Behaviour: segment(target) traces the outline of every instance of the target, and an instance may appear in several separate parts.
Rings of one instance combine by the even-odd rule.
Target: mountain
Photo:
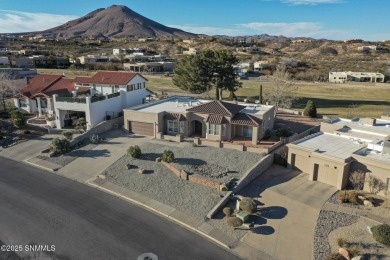
[[[52,34],[57,37],[72,38],[86,37],[103,38],[120,38],[124,37],[147,38],[151,37],[154,38],[188,38],[197,37],[197,35],[183,31],[179,29],[168,27],[147,18],[133,11],[129,7],[118,5],[114,5],[104,9],[105,8],[98,9],[80,18],[68,22],[60,26],[36,33],[47,34]]]

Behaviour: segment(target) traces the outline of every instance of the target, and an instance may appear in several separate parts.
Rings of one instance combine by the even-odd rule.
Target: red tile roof
[[[244,113],[237,113],[236,116],[235,114],[231,120],[231,124],[245,125],[254,126],[258,126],[262,124],[262,120],[261,119],[251,115]]]
[[[125,85],[136,76],[138,75],[142,77],[144,77],[143,76],[137,73],[120,71],[98,71],[94,76],[90,77],[76,77],[77,83],[81,83],[100,84],[123,85]]]
[[[62,75],[42,74],[40,74],[35,77],[31,79],[27,86],[20,90],[20,93],[25,96],[30,98],[31,97],[45,90],[49,87],[54,83],[59,80],[63,77]]]
[[[168,113],[165,115],[165,119],[169,120],[178,121],[187,121],[187,120],[185,116],[179,113]]]
[[[220,125],[221,124],[227,124],[229,123],[229,119],[228,121],[224,116],[220,115],[209,115],[207,119],[206,120],[207,123],[216,124]]]
[[[222,101],[214,101],[203,104],[187,109],[187,111],[199,113],[212,114],[223,115],[228,116],[232,116],[236,114],[245,108],[245,106],[235,104]]]

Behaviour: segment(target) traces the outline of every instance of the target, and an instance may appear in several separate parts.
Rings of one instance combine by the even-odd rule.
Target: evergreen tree
[[[316,118],[317,116],[317,110],[315,105],[313,101],[312,100],[308,100],[308,101],[303,113],[305,117],[306,116],[310,116],[312,118]]]

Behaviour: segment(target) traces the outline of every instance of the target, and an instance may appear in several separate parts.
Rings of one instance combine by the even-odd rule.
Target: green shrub
[[[52,145],[53,151],[57,154],[63,154],[69,151],[70,149],[70,143],[67,139],[63,138],[64,139],[56,138],[52,140]]]
[[[134,145],[136,146],[130,146],[127,151],[127,154],[131,156],[133,158],[140,158],[142,154],[141,149],[138,145]]]
[[[347,201],[347,192],[345,191],[340,191],[339,195],[338,193],[338,198],[340,203],[346,203]]]
[[[331,254],[327,255],[326,260],[346,260],[341,254],[337,253],[329,253]]]
[[[279,128],[281,129],[277,129],[276,134],[279,137],[290,137],[293,133],[291,129],[289,128]]]
[[[98,134],[93,134],[90,138],[90,142],[93,144],[97,144],[102,140],[99,136]]]
[[[231,215],[231,208],[230,207],[226,207],[223,209],[223,213],[224,213],[226,217],[230,217]]]
[[[378,225],[371,228],[373,235],[373,236],[375,239],[377,241],[382,244],[389,246],[390,246],[390,225],[384,224],[380,224],[382,225]]]
[[[74,134],[74,132],[72,131],[64,131],[63,134],[63,136],[67,138],[69,140],[71,140]]]
[[[86,131],[87,127],[87,123],[85,118],[83,117],[82,117],[78,119],[76,123],[75,129],[77,130],[81,130]]]
[[[349,191],[344,190],[339,193],[339,202],[342,203],[351,203],[357,205],[361,202],[359,200],[358,197],[359,193],[357,191],[351,190],[347,190]]]
[[[238,227],[242,225],[243,223],[243,221],[237,217],[228,217],[227,220],[227,224],[232,227]]]
[[[15,128],[20,128],[24,126],[25,124],[25,119],[23,113],[22,113],[17,110],[12,110],[11,113],[11,121]]]
[[[169,150],[165,150],[163,153],[162,157],[162,161],[169,163],[173,162],[174,158],[174,154],[173,152]]]
[[[303,115],[306,116],[310,116],[312,118],[316,118],[317,116],[317,110],[315,105],[313,101],[312,100],[308,100],[307,104],[303,112]]]
[[[251,198],[245,197],[240,201],[240,209],[249,214],[256,212],[257,208],[257,206],[255,200]]]

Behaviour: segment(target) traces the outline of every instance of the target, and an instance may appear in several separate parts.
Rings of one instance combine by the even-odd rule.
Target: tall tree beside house
[[[238,80],[233,68],[233,65],[238,62],[237,58],[233,54],[233,53],[227,50],[206,50],[196,56],[190,56],[183,59],[177,64],[174,72],[173,83],[181,89],[198,94],[206,92],[209,96],[209,92],[213,86],[216,92],[216,100],[222,99],[222,91],[224,90],[229,92],[231,97],[237,89],[241,87],[241,84]]]
[[[271,102],[275,106],[276,112],[280,108],[291,108],[293,101],[297,99],[296,94],[297,88],[290,80],[290,75],[284,66],[278,66],[270,79],[271,79],[271,84],[270,89],[266,96],[267,100]]]
[[[7,73],[0,73],[0,106],[4,112],[5,111],[7,110],[6,101],[8,99],[14,96],[17,92],[17,87],[16,82],[14,85],[12,79]]]

